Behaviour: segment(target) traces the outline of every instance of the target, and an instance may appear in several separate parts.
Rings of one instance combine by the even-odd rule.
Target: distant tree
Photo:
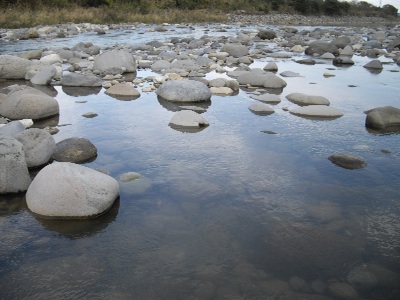
[[[337,0],[325,0],[323,5],[323,9],[326,14],[329,15],[341,15],[341,3]]]
[[[296,11],[301,13],[304,14],[308,12],[310,7],[310,1],[308,0],[292,0],[292,3],[293,7]]]
[[[386,16],[397,16],[398,14],[398,9],[393,6],[389,4],[387,4],[382,7],[382,13]]]

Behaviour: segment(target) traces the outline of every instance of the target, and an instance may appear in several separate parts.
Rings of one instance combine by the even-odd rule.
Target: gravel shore
[[[379,17],[370,17],[348,16],[310,16],[287,14],[280,14],[273,13],[269,14],[250,15],[244,14],[229,14],[228,17],[231,22],[238,23],[264,24],[283,25],[327,25],[360,26],[370,25],[400,24],[400,17],[396,19],[390,19]]]

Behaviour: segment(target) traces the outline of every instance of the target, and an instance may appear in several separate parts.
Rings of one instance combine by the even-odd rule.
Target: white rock
[[[26,194],[26,201],[29,209],[40,216],[55,218],[89,218],[97,216],[107,211],[111,206],[119,194],[119,186],[117,181],[113,178],[105,174],[83,166],[71,163],[54,163],[42,169],[37,175],[30,186]]]
[[[263,95],[254,96],[250,97],[252,98],[259,101],[267,103],[276,104],[281,102],[280,96],[279,95],[271,94],[261,94]]]
[[[169,123],[170,126],[174,127],[174,126],[178,127],[189,128],[198,128],[202,127],[207,126],[209,125],[208,121],[205,119],[199,114],[193,111],[189,110],[183,110],[185,111],[180,111],[176,113],[175,114],[172,118]]]
[[[211,87],[210,90],[213,95],[232,95],[234,91],[230,88],[228,87]]]

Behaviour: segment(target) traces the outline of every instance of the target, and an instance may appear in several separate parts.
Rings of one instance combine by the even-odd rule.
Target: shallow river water
[[[242,90],[235,96],[213,96],[204,116],[211,125],[194,133],[177,131],[167,125],[175,111],[153,93],[144,93],[135,101],[121,101],[104,94],[104,89],[67,88],[59,86],[40,88],[56,98],[60,105],[60,116],[51,121],[61,130],[54,137],[57,142],[70,137],[86,137],[99,149],[97,158],[84,166],[108,171],[117,180],[122,173],[133,171],[141,174],[143,178],[127,183],[120,182],[121,196],[106,214],[96,219],[75,221],[45,220],[34,216],[27,208],[23,194],[0,196],[0,299],[335,299],[331,290],[340,283],[351,282],[360,299],[400,299],[400,133],[381,134],[368,131],[365,127],[365,110],[388,105],[400,107],[400,67],[388,60],[380,74],[372,73],[362,67],[369,59],[355,55],[353,67],[335,67],[328,61],[320,61],[315,66],[300,65],[289,59],[276,59],[280,71],[299,72],[303,77],[285,78],[288,85],[281,93],[282,102],[274,107],[275,113],[268,116],[254,115],[247,107],[254,102],[249,91]],[[282,108],[294,106],[284,97],[293,91],[328,97],[332,106],[341,110],[345,116],[332,120],[311,120],[292,115]],[[357,170],[346,170],[331,163],[327,157],[340,151],[362,156],[368,163],[367,167]],[[107,36],[93,36],[91,40],[94,44],[110,46]],[[250,66],[263,68],[272,58],[262,58]],[[76,44],[78,37],[73,37],[62,45],[70,47]],[[137,77],[155,75],[147,70],[138,70]],[[99,115],[94,118],[81,117],[85,112],[94,112]],[[12,52],[9,44],[1,44],[3,52]],[[227,76],[211,72],[207,79]],[[327,72],[337,76],[327,78],[322,75]],[[15,82],[0,82],[2,88]],[[22,50],[35,48],[23,45]]]

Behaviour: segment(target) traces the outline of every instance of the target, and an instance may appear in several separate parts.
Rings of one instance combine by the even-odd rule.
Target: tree
[[[325,0],[324,3],[323,7],[324,11],[327,15],[341,15],[341,3],[337,0]]]
[[[386,16],[397,16],[398,14],[398,9],[393,6],[389,4],[387,4],[382,7],[382,13]]]

